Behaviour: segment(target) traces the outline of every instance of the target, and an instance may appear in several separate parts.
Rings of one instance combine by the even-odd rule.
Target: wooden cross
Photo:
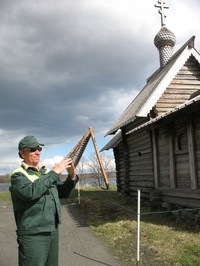
[[[165,22],[166,15],[164,13],[164,9],[168,9],[170,7],[168,6],[167,6],[164,0],[158,0],[157,2],[159,3],[155,4],[155,7],[159,8],[159,11],[158,11],[161,16],[161,26],[165,26],[166,25]]]

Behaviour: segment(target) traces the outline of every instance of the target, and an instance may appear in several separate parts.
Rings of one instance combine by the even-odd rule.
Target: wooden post
[[[187,126],[188,142],[189,160],[190,173],[191,179],[191,189],[195,190],[196,189],[198,188],[198,184],[197,180],[198,178],[196,168],[197,170],[195,154],[196,154],[196,149],[194,139],[194,126],[193,126],[191,117],[190,116],[187,120]]]
[[[158,154],[157,139],[157,133],[156,129],[152,129],[152,134],[153,150],[153,156],[154,172],[154,180],[155,188],[158,188],[159,184],[159,173],[158,158]]]
[[[137,208],[137,264],[135,265],[139,266],[140,260],[140,196],[141,198],[140,194],[140,190],[138,190],[137,203],[138,201]]]
[[[99,151],[97,145],[96,141],[94,137],[94,133],[93,128],[90,127],[89,129],[93,143],[97,157],[97,158],[99,162],[102,173],[106,186],[107,189],[109,189],[109,182],[105,171],[102,163]]]
[[[177,182],[175,181],[177,180],[176,175],[176,170],[175,161],[176,161],[174,149],[175,143],[174,144],[175,140],[174,131],[174,126],[172,123],[169,127],[170,132],[169,137],[169,159],[170,175],[170,187],[173,189],[177,188],[176,187]]]

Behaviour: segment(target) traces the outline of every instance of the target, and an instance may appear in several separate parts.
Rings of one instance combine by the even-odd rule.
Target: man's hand
[[[65,159],[64,159],[59,163],[54,166],[53,171],[54,171],[58,174],[61,174],[66,168],[71,178],[74,179],[76,177],[75,168],[74,166],[71,158],[67,158]]]
[[[71,179],[74,180],[76,179],[76,172],[75,167],[71,158],[67,159],[69,160],[69,167],[66,167],[66,169]]]

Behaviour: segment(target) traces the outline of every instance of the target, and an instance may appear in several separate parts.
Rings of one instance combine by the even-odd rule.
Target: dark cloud
[[[98,135],[106,132],[126,107],[133,99],[138,91],[143,87],[148,76],[152,74],[159,65],[158,53],[153,43],[154,36],[160,29],[160,18],[152,3],[148,0],[142,0],[137,2],[130,0],[124,1],[120,0],[110,1],[104,0],[100,1],[82,0],[73,1],[65,0],[38,0],[34,1],[20,0],[0,1],[0,89],[1,93],[0,102],[0,138],[5,161],[12,148],[24,134],[36,134],[49,144],[61,143],[61,139],[70,139],[78,137],[87,130],[88,126],[93,126]],[[199,13],[194,11],[200,6],[199,1],[194,1],[193,6],[189,0],[179,0],[169,3],[174,9],[172,13],[187,11],[188,25],[192,21],[188,18],[193,15],[199,21]],[[197,23],[193,33],[189,27],[185,32],[178,31],[181,40],[189,34],[188,39],[197,31],[199,23]],[[179,20],[177,14],[175,19],[178,25]],[[186,7],[191,7],[190,15]],[[175,25],[173,18],[170,25]],[[170,28],[176,34],[175,30]]]

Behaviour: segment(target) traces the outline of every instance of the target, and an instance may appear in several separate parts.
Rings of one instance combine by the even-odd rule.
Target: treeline
[[[0,175],[0,183],[9,183],[10,182],[9,178],[9,174],[5,174],[7,175]]]
[[[96,173],[80,173],[78,174],[81,180],[86,181],[88,179],[96,179],[101,178],[102,180],[102,176],[100,174],[100,176]],[[5,174],[7,175],[0,175],[0,183],[9,183],[9,181],[10,183],[9,174]],[[107,177],[110,179],[111,178],[116,178],[116,172],[112,171],[107,173]],[[61,175],[61,179],[66,179],[67,175]]]
[[[99,173],[77,173],[80,178],[96,178],[94,177],[99,176]],[[116,178],[116,172],[114,171],[110,172],[108,172],[106,173],[108,178]],[[61,179],[66,179],[68,175],[66,174],[62,174],[60,175]],[[100,175],[101,177],[101,172]]]

